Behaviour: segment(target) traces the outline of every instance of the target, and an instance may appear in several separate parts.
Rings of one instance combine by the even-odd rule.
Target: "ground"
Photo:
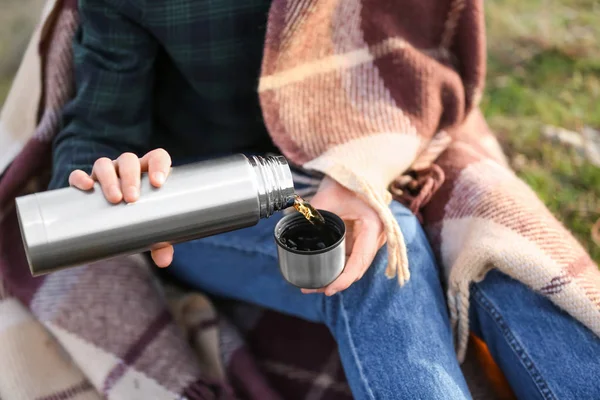
[[[594,243],[590,234],[592,225],[600,216],[600,168],[594,166],[577,152],[562,144],[553,143],[542,135],[543,128],[548,125],[566,128],[578,132],[585,126],[600,129],[600,2],[592,0],[487,0],[486,5],[486,20],[488,32],[488,73],[486,93],[481,106],[489,123],[498,136],[516,171],[537,193],[554,214],[570,229],[588,250],[596,262],[600,264],[600,246]]]
[[[21,57],[28,43],[30,35],[35,25],[38,21],[41,10],[46,0],[1,0],[0,13],[0,108],[10,87],[11,79],[19,65]]]
[[[487,88],[482,104],[482,108],[492,128],[497,134],[517,173],[531,186],[550,209],[576,236],[588,250],[596,262],[600,263],[600,245],[595,244],[590,235],[592,225],[600,216],[600,168],[592,165],[580,152],[565,145],[548,140],[542,133],[545,127],[556,126],[579,132],[586,126],[600,130],[600,3],[596,0],[485,0],[488,34],[488,69]],[[9,87],[9,81],[16,67],[43,0],[3,0],[3,10],[0,14],[0,105]]]

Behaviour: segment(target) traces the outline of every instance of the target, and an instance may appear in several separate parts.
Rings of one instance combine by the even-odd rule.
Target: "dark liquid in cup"
[[[333,226],[328,225],[321,213],[308,202],[296,194],[294,204],[294,208],[304,216],[307,222],[298,224],[289,228],[283,232],[280,239],[283,244],[290,249],[304,251],[316,251],[325,249],[335,244],[341,238],[341,234]]]
[[[281,243],[292,250],[307,251],[316,251],[325,249],[334,245],[341,237],[340,232],[326,223],[319,226],[312,225],[308,223],[300,223],[287,229],[281,234],[280,239]]]

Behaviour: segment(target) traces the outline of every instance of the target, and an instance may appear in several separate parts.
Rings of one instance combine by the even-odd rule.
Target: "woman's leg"
[[[418,221],[409,211],[398,203],[393,203],[392,208],[406,239],[412,278],[404,287],[399,287],[397,281],[384,276],[387,257],[384,249],[380,251],[367,274],[347,290],[330,297],[319,294],[305,295],[284,281],[278,270],[273,230],[278,218],[262,221],[258,226],[176,246],[174,263],[170,269],[175,276],[205,291],[254,303],[289,314],[327,324],[337,341],[343,365],[353,393],[357,399],[397,399],[404,398],[453,399],[470,398],[466,383],[456,360],[439,273],[427,241]]]
[[[600,399],[600,339],[588,329],[557,307],[549,300],[502,273],[494,270],[488,273],[484,281],[471,285],[471,329],[485,341],[493,357],[503,371],[518,399]]]

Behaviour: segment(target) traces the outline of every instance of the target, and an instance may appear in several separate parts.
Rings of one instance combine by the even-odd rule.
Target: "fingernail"
[[[137,200],[139,196],[139,191],[137,187],[135,186],[131,186],[127,188],[127,198],[133,201]]]
[[[118,186],[111,186],[108,192],[110,197],[116,200],[121,198],[121,192]]]
[[[154,175],[155,180],[158,184],[162,185],[164,183],[165,179],[165,174],[161,172],[156,172]]]

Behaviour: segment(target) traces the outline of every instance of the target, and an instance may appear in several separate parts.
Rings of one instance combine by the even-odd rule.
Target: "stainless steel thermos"
[[[279,156],[259,157],[247,157],[242,154],[173,168],[162,188],[156,189],[150,184],[146,174],[142,176],[139,200],[133,203],[110,204],[104,197],[100,187],[96,185],[93,190],[86,192],[73,188],[66,188],[28,195],[18,198],[16,204],[23,241],[32,275],[40,275],[60,269],[89,263],[121,255],[137,253],[150,249],[161,242],[176,243],[191,240],[254,225],[262,218],[267,218],[275,212],[291,206],[294,200],[294,189],[291,171],[285,158]]]

